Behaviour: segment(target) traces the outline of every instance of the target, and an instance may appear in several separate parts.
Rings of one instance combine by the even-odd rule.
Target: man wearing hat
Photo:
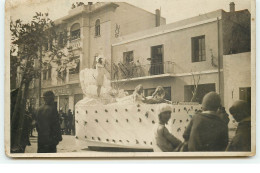
[[[194,115],[190,123],[186,129],[183,136],[185,140],[188,144],[188,151],[225,151],[228,143],[228,118],[223,118],[223,115],[228,115],[224,112],[218,111],[221,107],[221,100],[218,94],[214,92],[210,92],[204,96],[202,103],[202,112],[198,112],[198,113]]]
[[[36,118],[36,126],[38,134],[38,148],[37,152],[40,153],[56,153],[56,147],[58,144],[62,139],[60,127],[58,114],[57,109],[54,103],[54,99],[55,95],[52,91],[48,91],[43,94],[44,98],[45,104],[40,107],[37,111]]]
[[[234,102],[232,106],[231,106],[229,110],[232,115],[237,122],[239,123],[237,128],[236,133],[230,144],[228,145],[227,150],[228,151],[251,151],[251,108],[250,104],[245,101],[241,100],[237,100],[239,101]]]

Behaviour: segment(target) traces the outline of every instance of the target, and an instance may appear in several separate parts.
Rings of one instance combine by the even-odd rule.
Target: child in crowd
[[[154,151],[170,152],[174,151],[176,147],[178,147],[181,143],[181,141],[171,134],[165,126],[168,122],[171,117],[171,113],[172,109],[171,105],[163,103],[163,104],[158,105],[158,114],[159,122],[154,132]]]

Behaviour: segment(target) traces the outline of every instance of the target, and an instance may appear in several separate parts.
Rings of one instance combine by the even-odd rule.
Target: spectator
[[[34,137],[33,134],[35,127],[35,122],[36,124],[35,117],[35,111],[31,106],[30,111],[32,118],[32,120],[30,132],[30,137]]]
[[[73,115],[71,111],[71,109],[69,109],[68,112],[68,134],[70,135],[72,132],[72,125],[73,119]]]
[[[27,140],[27,145],[30,146],[31,146],[30,140],[30,136],[32,127],[32,114],[30,110],[30,107],[28,106],[26,106],[25,115],[25,120],[24,118],[25,124],[24,128],[25,128],[28,134],[27,134],[25,139]]]
[[[61,131],[62,134],[65,134],[65,117],[63,112],[62,109],[60,109],[59,114],[59,119]]]
[[[74,109],[73,113],[72,117],[73,115],[72,128],[72,135],[75,135],[75,111]]]
[[[156,129],[155,128],[154,137],[155,138],[154,145],[154,151],[170,152],[174,151],[176,147],[178,147],[181,143],[181,141],[171,134],[165,126],[168,122],[171,117],[171,113],[172,109],[171,105],[166,104],[162,104],[158,106],[158,113],[159,123]]]
[[[68,116],[65,111],[62,115],[63,116],[64,124],[64,132],[67,136],[68,132]]]
[[[40,107],[37,111],[36,118],[36,128],[38,132],[38,153],[56,153],[56,147],[58,144],[62,139],[59,121],[58,113],[54,103],[54,94],[52,91],[48,91],[44,93],[44,98],[45,104]]]
[[[238,100],[231,106],[229,110],[232,115],[237,122],[239,123],[235,135],[230,143],[227,148],[227,151],[251,151],[251,106],[246,101]]]
[[[185,140],[188,144],[188,151],[225,151],[226,147],[228,143],[228,127],[227,125],[228,121],[223,119],[223,113],[225,116],[225,113],[217,110],[221,107],[221,100],[218,94],[214,92],[210,92],[204,96],[202,103],[202,112],[199,112],[194,115],[190,123],[184,133],[183,136]],[[217,113],[219,112],[222,114],[221,116]]]
[[[139,60],[137,60],[136,65],[136,70],[137,76],[135,77],[141,77],[145,75],[145,73],[141,64]]]

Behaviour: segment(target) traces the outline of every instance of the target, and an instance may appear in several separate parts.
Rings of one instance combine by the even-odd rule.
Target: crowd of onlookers
[[[159,121],[158,125],[154,132],[154,151],[169,152],[176,151],[180,152],[191,151],[195,151],[199,152],[204,151],[251,151],[251,106],[248,102],[241,100],[235,101],[231,107],[229,108],[229,112],[238,123],[238,126],[235,135],[231,141],[229,141],[228,130],[229,116],[225,110],[221,105],[221,100],[219,95],[214,92],[210,92],[204,96],[202,103],[202,110],[197,112],[193,117],[183,134],[184,142],[182,142],[173,135],[168,130],[165,126],[171,117],[172,106],[168,104],[162,104],[158,106],[159,116],[158,114]]]
[[[229,116],[224,107],[221,106],[221,100],[219,94],[211,92],[204,96],[202,103],[202,110],[197,111],[190,121],[183,134],[184,141],[183,142],[170,133],[166,126],[171,117],[172,105],[161,101],[157,104],[159,121],[154,133],[154,137],[153,148],[155,152],[180,152],[195,151],[199,152],[208,151],[214,152],[215,151],[251,151],[251,106],[248,102],[240,100],[236,101],[229,109],[229,112],[238,123],[238,126],[235,135],[231,141],[229,141],[228,126],[230,120]],[[44,94],[45,104],[38,109],[36,115],[36,126],[38,134],[38,152],[41,153],[56,152],[56,147],[62,139],[62,134],[70,135],[75,133],[74,126],[74,117],[70,109],[67,114],[61,111],[57,112],[57,108],[54,104],[54,93],[50,91],[45,93]],[[161,89],[160,88],[155,92],[161,96]],[[136,100],[146,101],[146,99],[136,97]],[[137,93],[136,96],[140,96]]]
[[[224,107],[222,107],[219,94],[212,92],[205,95],[202,101],[202,110],[197,111],[190,121],[183,134],[184,141],[182,141],[169,132],[166,126],[171,117],[172,105],[163,99],[165,94],[162,87],[158,87],[152,96],[148,98],[144,98],[142,95],[142,87],[140,84],[136,89],[133,95],[133,101],[153,104],[157,104],[158,111],[158,124],[154,132],[154,137],[153,148],[155,152],[163,152],[208,151],[251,151],[251,103],[241,100],[235,101],[229,109],[229,112],[238,124],[235,135],[231,141],[229,139],[229,131],[228,126],[230,118]],[[61,110],[58,112],[54,102],[54,94],[52,91],[44,92],[44,104],[38,108],[35,112],[31,106],[26,106],[22,137],[21,145],[23,146],[20,152],[24,152],[26,145],[31,145],[29,138],[33,136],[33,132],[36,127],[38,134],[38,153],[47,153],[56,152],[56,147],[62,139],[62,135],[75,135],[75,117],[70,108],[67,113],[66,113]]]
[[[59,112],[60,125],[61,129],[61,133],[64,135],[75,135],[75,118],[70,108],[67,113],[66,113],[61,110]]]
[[[38,110],[34,110],[32,106],[26,106],[24,124],[23,136],[24,150],[26,146],[31,146],[30,137],[36,137],[33,135],[37,128],[38,136],[38,140],[41,139],[39,132],[39,131],[43,131],[43,133],[48,133],[56,129],[57,133],[61,135],[75,135],[75,117],[70,108],[67,113],[66,113],[61,110],[59,112],[55,113],[57,111],[53,111],[56,109],[54,104],[49,105],[45,103],[42,107],[47,106],[51,106],[51,109],[55,109],[50,112],[49,112],[45,110],[41,113],[43,114],[40,118],[39,115],[41,109],[39,108]],[[53,120],[52,116],[57,118],[56,119],[56,120]],[[57,119],[57,123],[55,123],[55,122]]]

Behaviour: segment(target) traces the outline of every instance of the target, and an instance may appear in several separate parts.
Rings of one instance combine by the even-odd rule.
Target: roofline
[[[117,46],[128,43],[148,38],[153,37],[164,34],[180,30],[185,29],[196,26],[200,25],[205,24],[211,23],[222,19],[221,16],[218,17],[210,19],[197,22],[192,24],[188,24],[180,27],[176,27],[171,29],[156,31],[153,33],[147,35],[143,35],[143,36],[131,39],[124,40],[117,43],[112,44],[112,46]]]
[[[124,3],[134,7],[142,10],[143,11],[153,15],[157,15],[156,14],[142,8],[126,2],[114,2],[117,3]],[[166,20],[166,18],[162,16],[159,16],[162,18]]]
[[[88,11],[90,10],[86,10],[86,7],[89,5],[84,5],[84,7],[83,5],[84,9],[73,14],[69,14],[65,16],[54,21],[55,22],[60,20],[62,21],[61,23],[70,19],[76,16],[83,14],[90,14],[95,13],[101,10],[106,7],[111,6],[116,8],[120,6],[119,5],[115,3],[111,2],[108,3],[96,8],[96,9],[92,11],[93,10]]]
[[[244,9],[242,10],[238,10],[234,12],[224,11],[227,13],[235,13],[248,12],[250,14],[251,14],[249,10],[248,9]]]

